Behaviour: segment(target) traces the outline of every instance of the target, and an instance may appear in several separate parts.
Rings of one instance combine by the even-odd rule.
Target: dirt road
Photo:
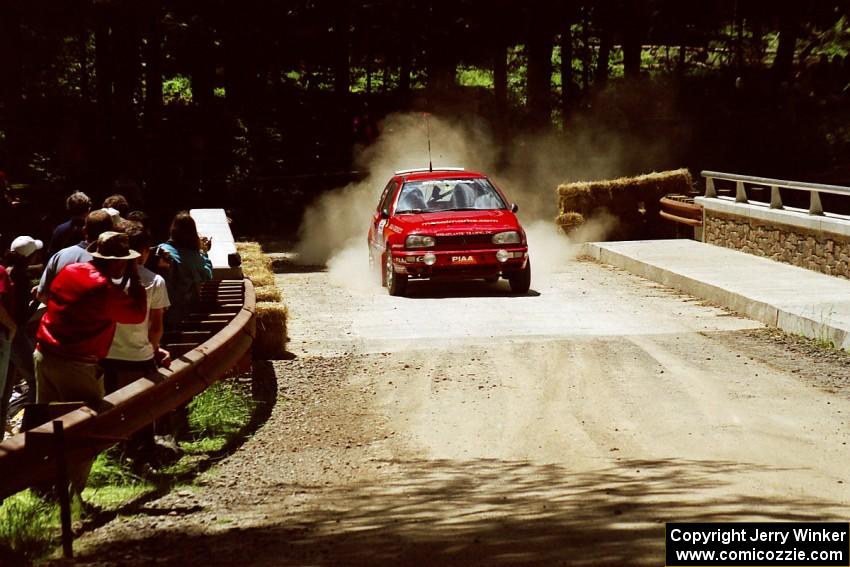
[[[850,512],[847,471],[850,405],[847,355],[819,353],[743,319],[628,274],[591,262],[574,262],[539,282],[527,297],[510,296],[506,285],[411,286],[411,298],[394,298],[372,290],[348,290],[321,272],[279,275],[289,307],[292,360],[275,362],[279,398],[269,421],[242,448],[193,486],[151,504],[141,514],[112,523],[80,540],[86,563],[150,564],[369,565],[644,565],[663,565],[664,521],[846,520]]]

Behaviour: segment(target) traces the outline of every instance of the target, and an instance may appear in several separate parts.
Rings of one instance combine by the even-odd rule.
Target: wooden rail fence
[[[82,406],[59,417],[63,438],[65,462],[70,465],[88,459],[188,401],[241,363],[250,361],[251,347],[256,331],[255,298],[253,284],[247,279],[237,280],[216,280],[205,283],[201,293],[201,301],[181,323],[176,331],[167,335],[163,341],[172,354],[173,361],[170,369],[161,369],[106,396],[99,407]],[[55,424],[48,422],[0,443],[0,499],[35,485],[54,480],[56,476],[57,458],[54,440]]]

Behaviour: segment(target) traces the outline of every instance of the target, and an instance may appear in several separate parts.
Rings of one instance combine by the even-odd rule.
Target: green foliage
[[[173,77],[163,81],[163,102],[166,104],[190,104],[193,98],[190,78],[186,76],[178,74]]]
[[[256,404],[236,385],[228,382],[218,382],[197,396],[189,405],[189,414],[188,419],[191,431],[197,437],[213,437],[230,436],[238,432],[247,423]]]
[[[0,543],[21,554],[28,557],[37,557],[47,552],[58,541],[59,511],[58,504],[47,501],[36,495],[28,489],[5,499],[0,507]]]
[[[143,482],[142,478],[132,472],[127,466],[126,462],[123,461],[120,449],[116,445],[108,450],[99,454],[93,464],[87,482],[87,486],[93,488],[97,488],[114,485],[131,485]]]
[[[476,87],[493,88],[493,74],[492,69],[485,69],[477,67],[465,67],[459,66],[456,71],[456,81],[460,86],[471,87]]]

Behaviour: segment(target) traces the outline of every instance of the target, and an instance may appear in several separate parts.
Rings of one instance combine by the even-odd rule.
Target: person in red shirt
[[[33,356],[36,376],[38,403],[81,401],[95,405],[104,397],[102,372],[97,362],[106,356],[113,338],[116,323],[137,324],[144,322],[147,312],[146,290],[140,282],[135,260],[140,254],[130,249],[128,235],[108,230],[87,248],[93,257],[92,262],[71,264],[62,269],[52,283],[48,295],[47,310],[40,323],[36,336],[36,349]],[[123,290],[126,281],[130,283],[126,294]],[[121,285],[112,281],[122,278]]]

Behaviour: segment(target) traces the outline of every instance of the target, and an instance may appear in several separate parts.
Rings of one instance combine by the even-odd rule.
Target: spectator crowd
[[[170,234],[157,245],[147,213],[132,209],[123,195],[110,195],[100,208],[92,210],[91,198],[77,191],[66,198],[67,220],[54,228],[48,245],[29,235],[16,235],[0,261],[0,423],[9,435],[9,400],[30,403],[83,402],[97,406],[106,394],[171,363],[170,354],[160,343],[164,333],[174,329],[194,302],[198,301],[201,283],[212,278],[212,265],[207,255],[211,241],[199,235],[193,218],[185,211],[178,212],[171,223]],[[81,491],[88,468],[71,481]],[[42,263],[44,267],[40,275],[33,270]]]

